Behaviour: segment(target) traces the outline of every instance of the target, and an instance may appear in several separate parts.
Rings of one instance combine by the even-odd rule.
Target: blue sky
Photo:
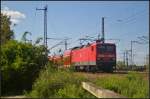
[[[15,32],[15,36],[17,40],[20,40],[22,35],[25,31],[29,31],[33,34],[27,36],[28,39],[32,39],[34,41],[39,37],[43,37],[43,11],[36,11],[36,8],[43,8],[47,3],[48,7],[48,22],[47,20],[48,26],[48,37],[58,38],[62,38],[67,37],[72,38],[67,42],[70,43],[67,47],[73,47],[79,45],[79,41],[76,40],[87,35],[88,36],[92,36],[96,37],[100,32],[101,34],[101,19],[104,15],[105,19],[105,39],[120,39],[120,42],[112,41],[107,40],[106,42],[115,42],[117,45],[117,59],[122,61],[123,57],[122,51],[126,49],[130,49],[130,41],[133,40],[138,40],[137,37],[140,36],[149,36],[149,5],[148,1],[107,1],[68,1],[70,2],[64,1],[28,1],[2,1],[2,9],[8,8],[8,9],[13,11],[17,11],[23,14],[24,14],[25,17],[21,19],[17,19],[21,21],[17,23],[17,24],[13,29]],[[137,64],[142,64],[145,62],[145,58],[146,54],[149,54],[149,48],[148,44],[145,45],[135,44],[133,46],[133,51],[135,55],[134,58],[134,62]],[[48,40],[48,46],[49,48],[61,41]],[[64,45],[60,45],[51,52],[57,51],[60,47],[64,49]],[[121,20],[122,21],[117,21],[117,20]]]

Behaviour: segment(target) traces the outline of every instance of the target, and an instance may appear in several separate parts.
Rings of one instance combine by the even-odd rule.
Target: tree
[[[14,39],[14,34],[13,30],[11,30],[10,24],[11,26],[10,17],[6,16],[7,15],[0,14],[1,27],[0,32],[0,36],[1,36],[0,40],[1,44],[5,44],[8,40]]]
[[[43,52],[45,52],[45,47],[43,46],[37,46],[30,44],[32,43],[27,43],[19,42],[15,40],[9,40],[7,43],[2,45],[1,56],[2,56],[0,65],[1,71],[1,82],[2,88],[1,86],[2,91],[2,95],[7,94],[22,94],[20,93],[24,90],[29,90],[32,88],[32,84],[38,76],[39,72],[44,66],[47,62],[48,60],[47,56],[43,55]]]

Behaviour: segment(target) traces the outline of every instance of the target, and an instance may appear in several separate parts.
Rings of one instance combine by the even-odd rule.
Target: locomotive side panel
[[[90,67],[91,66],[96,66],[96,45],[94,45],[96,44],[92,45],[89,47],[89,51],[88,56],[89,59],[88,59]]]
[[[91,46],[86,47],[79,49],[73,50],[72,53],[72,62],[73,62],[75,66],[87,66],[94,65],[92,66],[96,65],[96,49],[95,51],[96,47],[97,46],[93,45]]]

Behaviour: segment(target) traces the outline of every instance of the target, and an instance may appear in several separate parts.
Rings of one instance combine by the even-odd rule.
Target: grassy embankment
[[[85,77],[75,76],[72,71],[68,70],[58,70],[49,66],[45,69],[46,70],[41,71],[39,78],[36,81],[33,86],[33,89],[30,93],[26,93],[27,98],[28,97],[30,97],[37,98],[35,97],[42,98],[73,98],[83,98],[94,97],[92,98],[96,97],[87,92],[83,89],[82,89],[81,85],[81,81],[86,81]]]
[[[72,71],[68,70],[57,70],[53,68],[50,66],[48,66],[45,70],[41,71],[39,78],[36,81],[33,86],[33,88],[31,92],[26,94],[27,97],[50,97],[69,98],[93,98],[95,97],[88,92],[83,89],[82,90],[81,83],[83,81],[90,81],[99,86],[104,88],[109,89],[121,94],[122,95],[128,97],[140,98],[144,98],[148,97],[148,81],[144,80],[140,74],[132,72],[123,77],[114,75],[106,77],[101,77],[91,81],[82,75],[74,75],[74,73]]]
[[[118,93],[124,96],[131,98],[148,98],[149,96],[149,87],[148,80],[146,79],[144,79],[143,75],[137,72],[130,72],[125,76],[123,77],[116,75],[105,77],[100,78],[93,81],[92,82],[99,86],[104,88],[107,89],[113,90],[113,91]]]

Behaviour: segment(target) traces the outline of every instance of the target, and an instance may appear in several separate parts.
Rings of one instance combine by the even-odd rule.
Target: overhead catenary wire
[[[127,20],[131,18],[141,14],[142,13],[146,11],[146,9],[142,10],[133,14],[130,16],[122,20]]]
[[[131,2],[121,1],[115,1],[111,2],[99,1],[89,2],[91,1],[81,2],[77,1],[73,3],[87,4],[85,3],[90,4],[88,3],[92,4],[101,5],[107,6],[118,5],[122,5],[120,4],[124,5],[128,5],[126,4],[130,5],[133,4],[131,5],[136,4],[140,4],[141,6],[142,2],[130,1]],[[68,3],[70,3],[69,1]],[[144,2],[143,4],[145,4]],[[71,3],[72,3],[72,2],[71,1]]]
[[[118,22],[120,22],[123,23],[121,22],[126,23],[130,22],[137,19],[135,17],[142,14],[146,12],[146,9],[144,9],[140,11],[135,13],[130,16],[123,19],[119,19],[120,21]]]
[[[112,24],[117,24],[115,22],[127,24],[132,22],[133,20],[134,22],[135,23],[137,19],[135,18],[138,16],[142,14],[146,13],[146,9],[143,9],[143,10],[136,12],[133,14],[127,17],[122,19],[118,19],[114,21],[113,20],[109,21],[111,25]],[[108,16],[107,18],[109,18]]]
[[[140,36],[142,37],[137,37],[139,42],[139,44],[148,44],[149,38],[150,37],[144,36]]]

